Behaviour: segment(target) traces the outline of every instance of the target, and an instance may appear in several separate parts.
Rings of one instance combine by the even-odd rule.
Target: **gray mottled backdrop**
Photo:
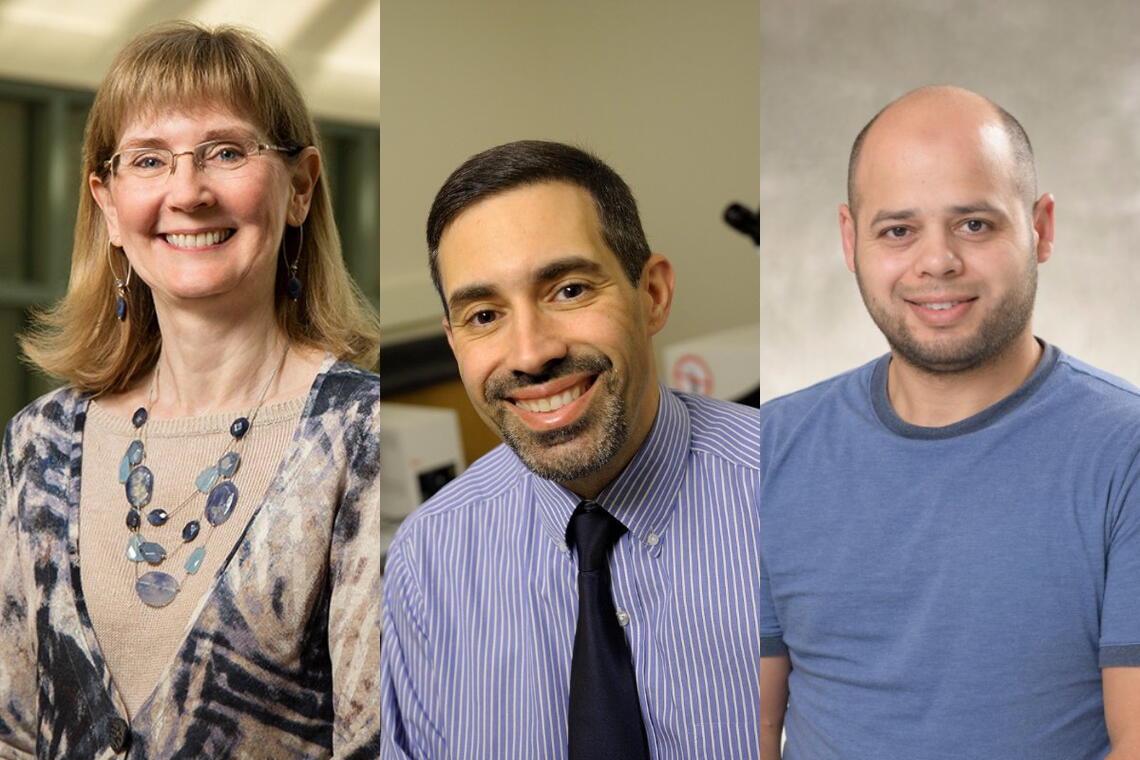
[[[761,16],[761,246],[762,396],[767,400],[855,366],[886,350],[886,343],[866,315],[853,279],[843,264],[835,214],[844,197],[847,153],[855,133],[882,105],[910,89],[929,83],[950,83],[973,89],[1001,103],[1025,125],[1036,150],[1040,190],[1054,193],[1057,200],[1057,234],[1053,258],[1041,268],[1035,332],[1077,357],[1140,384],[1140,115],[1140,3],[1121,0],[1076,4],[1019,0],[1001,3],[934,0],[871,0],[864,2],[765,0]]]

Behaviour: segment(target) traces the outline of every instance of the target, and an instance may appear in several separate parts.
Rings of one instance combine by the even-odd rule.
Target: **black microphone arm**
[[[760,220],[758,211],[754,212],[740,203],[732,202],[725,210],[723,216],[724,221],[732,228],[750,237],[758,247],[760,243]]]

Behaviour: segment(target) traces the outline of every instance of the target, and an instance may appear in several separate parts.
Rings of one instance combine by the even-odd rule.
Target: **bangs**
[[[235,27],[220,27],[212,31],[185,22],[163,25],[139,37],[120,53],[108,74],[92,108],[85,160],[89,171],[100,171],[115,149],[120,132],[129,120],[153,117],[166,110],[194,110],[215,108],[231,112],[253,123],[270,142],[292,148],[312,144],[307,127],[308,121],[298,90],[289,73],[267,46],[248,32]]]

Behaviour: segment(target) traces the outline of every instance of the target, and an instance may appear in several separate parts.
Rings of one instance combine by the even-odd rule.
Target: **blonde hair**
[[[183,21],[156,26],[135,38],[119,53],[96,95],[88,120],[84,138],[80,196],[68,292],[54,307],[34,314],[33,327],[19,339],[27,360],[49,375],[65,379],[78,389],[98,394],[124,391],[155,365],[162,344],[150,289],[134,276],[127,293],[128,317],[122,324],[114,316],[116,294],[108,257],[114,257],[116,273],[123,274],[127,262],[111,246],[103,217],[87,186],[91,173],[108,180],[107,162],[128,119],[155,114],[163,109],[219,104],[252,121],[270,143],[297,150],[317,144],[317,132],[293,78],[273,51],[251,32],[227,25],[212,29]],[[321,349],[370,369],[376,364],[380,329],[376,315],[345,269],[326,184],[318,178],[305,226],[298,275],[304,284],[304,293],[297,303],[288,302],[285,285],[289,273],[279,260],[275,304],[278,325],[292,342]]]

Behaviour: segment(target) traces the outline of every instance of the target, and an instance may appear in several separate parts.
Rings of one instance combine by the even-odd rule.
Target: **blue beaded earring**
[[[115,271],[113,260],[114,252],[117,246],[111,245],[108,249],[108,265],[114,281],[114,287],[117,293],[115,301],[115,315],[119,322],[125,322],[128,313],[127,292],[132,272],[130,261],[124,256],[126,263],[126,273],[124,278],[120,278]]]
[[[285,233],[282,237],[281,248],[282,256],[289,274],[286,286],[286,293],[289,300],[295,302],[299,300],[303,291],[302,281],[296,276],[303,247],[303,223],[298,226],[298,243],[296,255],[291,264],[285,250]]]

